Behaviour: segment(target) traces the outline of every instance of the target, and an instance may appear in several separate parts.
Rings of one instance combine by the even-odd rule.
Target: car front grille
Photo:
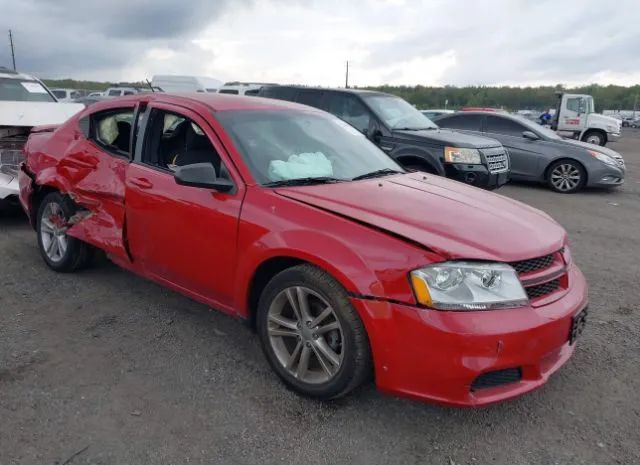
[[[531,259],[514,262],[510,264],[517,272],[521,274],[528,273],[539,270],[547,268],[553,263],[555,254],[550,254],[544,256]]]
[[[473,382],[471,386],[472,391],[504,385],[519,382],[522,378],[522,372],[521,368],[511,368],[484,373],[477,377]]]
[[[487,162],[487,165],[490,173],[497,173],[504,172],[508,170],[508,157],[505,151],[502,147],[497,147],[495,148],[487,149],[483,149],[482,152]]]
[[[542,284],[528,287],[524,288],[529,298],[530,299],[534,299],[539,298],[551,293],[560,288],[560,279],[558,278]]]

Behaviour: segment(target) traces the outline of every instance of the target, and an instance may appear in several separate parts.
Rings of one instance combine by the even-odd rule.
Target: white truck
[[[561,92],[557,93],[559,99],[556,113],[551,127],[557,131],[559,135],[603,146],[610,142],[619,140],[621,133],[621,121],[615,118],[595,113],[593,96],[583,94],[571,94]]]
[[[32,128],[41,125],[59,124],[67,120],[71,116],[84,108],[84,105],[75,103],[59,103],[49,89],[37,78],[0,67],[0,210],[17,205],[19,189],[18,184],[18,174],[23,157],[22,149]]]

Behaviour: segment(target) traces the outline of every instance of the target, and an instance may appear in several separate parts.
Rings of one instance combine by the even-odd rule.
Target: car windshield
[[[375,173],[383,175],[404,171],[401,167],[352,126],[329,114],[296,110],[243,110],[217,112],[215,116],[230,135],[257,182],[263,185],[273,185],[299,180],[310,184],[314,182],[334,182],[345,181]]]
[[[37,81],[9,78],[0,78],[0,101],[19,101],[42,102],[55,102],[55,100],[43,86]]]
[[[535,133],[537,133],[548,139],[557,140],[563,140],[557,133],[550,129],[544,126],[538,124],[526,118],[519,115],[513,115],[514,120],[515,119],[527,128]]]
[[[364,96],[365,100],[376,114],[392,129],[416,130],[425,129],[436,129],[439,127],[426,116],[404,100],[395,96],[385,95],[371,95]]]

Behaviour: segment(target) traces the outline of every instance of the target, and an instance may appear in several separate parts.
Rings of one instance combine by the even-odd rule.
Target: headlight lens
[[[479,152],[477,149],[465,148],[450,147],[446,146],[444,150],[444,156],[445,162],[450,163],[480,164],[481,164],[481,157]]]
[[[15,177],[18,176],[20,163],[25,160],[21,150],[11,149],[0,149],[0,173]]]
[[[617,166],[617,162],[611,157],[600,152],[589,150],[587,151],[594,157],[600,161],[606,164],[613,166]]]
[[[515,270],[509,265],[498,263],[464,262],[445,262],[428,266],[411,272],[411,279],[416,298],[420,304],[436,309],[465,311],[484,310],[522,306],[528,304],[528,298]]]

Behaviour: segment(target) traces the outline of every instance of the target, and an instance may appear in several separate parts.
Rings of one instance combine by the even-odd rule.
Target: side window
[[[446,128],[464,130],[475,131],[479,132],[481,129],[482,115],[471,115],[459,114],[452,116],[436,120],[436,124],[441,127]]]
[[[256,88],[254,89],[250,89],[245,91],[244,95],[249,96],[256,96],[260,92],[260,88]]]
[[[178,166],[182,166],[199,163],[211,163],[216,170],[217,176],[222,177],[228,176],[212,143],[202,129],[193,121],[179,114],[158,109],[152,109],[146,132],[144,146],[142,152],[142,162],[158,168],[170,171],[174,171]]]
[[[275,86],[269,86],[261,88],[260,95],[264,97],[269,98],[291,101],[294,101],[297,89],[296,88]]]
[[[369,128],[370,118],[370,111],[357,99],[350,95],[339,93],[331,93],[329,99],[327,110],[331,113],[354,126],[354,127],[363,132]]]
[[[571,111],[573,111],[577,113],[580,112],[580,104],[581,98],[577,97],[579,98],[568,98],[567,101],[567,109]]]
[[[220,89],[218,92],[222,94],[227,94],[238,95],[239,93],[240,92],[236,89]]]
[[[526,128],[518,123],[507,118],[503,118],[495,116],[487,116],[486,123],[486,132],[512,136],[517,137],[521,137]]]
[[[135,92],[129,91],[124,91],[124,95],[133,95],[134,93]]]
[[[120,96],[120,90],[114,89],[113,89],[108,92],[108,96]]]
[[[102,112],[92,115],[91,119],[90,138],[103,148],[111,153],[122,156],[130,157],[131,153],[130,144],[134,108],[123,108]]]
[[[296,102],[307,105],[317,108],[321,108],[321,104],[323,93],[322,91],[310,90],[300,90],[297,95]]]

